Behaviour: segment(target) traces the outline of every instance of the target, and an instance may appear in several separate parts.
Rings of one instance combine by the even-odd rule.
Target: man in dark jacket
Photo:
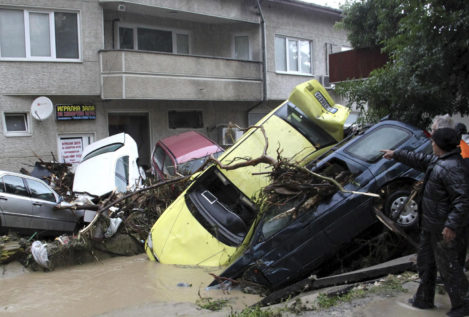
[[[463,163],[458,146],[459,138],[455,130],[450,128],[442,128],[435,131],[432,136],[433,154],[418,153],[405,150],[383,150],[384,158],[396,160],[414,168],[425,172],[423,197],[420,206],[422,214],[420,240],[417,255],[417,264],[420,280],[420,284],[415,295],[410,301],[414,307],[425,309],[434,308],[434,300],[437,271],[439,271],[446,290],[450,298],[452,307],[447,316],[464,316],[469,315],[469,302],[465,301],[465,295],[468,288],[468,282],[459,259],[461,248],[465,248],[465,226],[469,211],[469,181],[465,176]]]

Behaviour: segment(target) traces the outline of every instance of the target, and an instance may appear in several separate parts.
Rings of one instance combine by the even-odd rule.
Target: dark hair
[[[467,129],[465,124],[461,123],[457,123],[455,127],[456,132],[457,132],[460,137],[464,134],[467,134]]]
[[[455,129],[449,128],[440,128],[435,131],[432,135],[432,139],[443,151],[448,152],[455,149],[459,144],[460,142],[460,138],[457,133]]]

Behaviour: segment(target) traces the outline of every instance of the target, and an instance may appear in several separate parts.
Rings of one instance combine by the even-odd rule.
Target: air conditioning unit
[[[332,88],[332,85],[329,81],[329,76],[327,75],[322,75],[324,76],[319,76],[318,80],[324,88],[328,89]]]
[[[230,127],[222,127],[219,131],[219,142],[224,146],[229,146],[233,144],[243,135],[243,131],[238,128]]]

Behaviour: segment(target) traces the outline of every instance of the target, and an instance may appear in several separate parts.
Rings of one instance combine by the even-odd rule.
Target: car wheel
[[[397,190],[389,195],[386,199],[385,206],[385,211],[388,217],[395,221],[399,226],[407,228],[416,226],[418,221],[418,202],[414,199],[408,202],[407,207],[398,214],[400,210],[406,202],[411,192],[407,190]]]

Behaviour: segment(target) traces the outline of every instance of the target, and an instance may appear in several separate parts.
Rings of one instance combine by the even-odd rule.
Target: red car
[[[152,153],[152,173],[160,179],[164,179],[170,176],[174,176],[178,174],[189,175],[198,170],[203,164],[208,157],[212,154],[217,158],[224,150],[220,146],[200,133],[194,131],[190,131],[162,139],[157,142]]]

